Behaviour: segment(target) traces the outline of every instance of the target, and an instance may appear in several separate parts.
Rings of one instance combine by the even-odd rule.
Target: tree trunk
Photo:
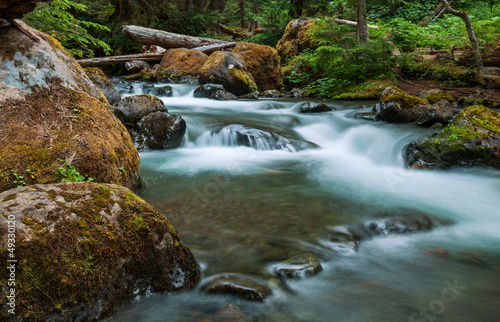
[[[368,42],[370,41],[368,28],[366,16],[366,1],[364,0],[357,0],[357,9],[358,31],[358,35],[359,39],[363,42]]]
[[[123,34],[132,40],[147,45],[156,45],[167,49],[170,48],[193,48],[216,44],[223,44],[228,42],[214,39],[197,37],[184,35],[158,30],[137,26],[131,25],[123,25]]]
[[[252,5],[252,12],[254,16],[257,16],[259,12],[259,4],[257,0],[253,0]],[[250,32],[252,32],[256,29],[260,27],[259,23],[257,21],[253,20],[250,22],[249,31]]]
[[[289,17],[292,19],[296,19],[302,16],[304,11],[304,0],[290,0],[290,2]]]
[[[240,11],[241,25],[242,28],[249,28],[248,17],[246,10],[246,0],[238,0],[238,3]]]
[[[113,56],[112,56],[84,59],[76,60],[82,67],[95,67],[116,64],[122,64],[133,61],[160,62],[165,52],[161,53],[153,53]],[[210,45],[201,47],[193,48],[194,50],[198,50],[208,55],[212,52],[234,47],[236,46],[237,42],[226,42],[226,43]]]
[[[472,49],[475,59],[475,63],[477,70],[481,73],[483,70],[483,63],[482,58],[479,47],[479,43],[477,39],[469,16],[467,12],[461,12],[452,8],[447,0],[441,0],[441,1],[446,9],[446,11],[450,13],[463,19],[464,23],[465,23],[470,41],[471,41]]]
[[[221,13],[223,13],[225,6],[226,5],[225,0],[210,0],[210,1],[207,8],[210,10],[218,11]]]

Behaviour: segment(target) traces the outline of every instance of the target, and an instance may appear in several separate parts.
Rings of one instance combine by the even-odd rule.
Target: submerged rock
[[[241,124],[231,124],[213,129],[202,134],[197,140],[197,144],[204,146],[246,146],[251,147],[257,150],[285,150],[291,152],[297,152],[305,149],[316,148],[315,144],[302,139],[293,131],[284,129],[276,134],[277,130],[269,128],[252,126]]]
[[[451,123],[446,127],[436,136],[432,138],[427,138],[411,142],[403,151],[406,166],[415,169],[443,169],[453,166],[490,166],[500,169],[500,113],[491,110],[483,106],[470,106],[458,114]]]
[[[16,222],[16,259],[19,259],[16,274],[16,298],[23,299],[16,302],[16,315],[34,320],[53,320],[84,321],[99,320],[110,316],[125,304],[139,296],[154,292],[162,293],[193,288],[200,279],[200,269],[193,255],[180,239],[177,232],[163,215],[154,210],[150,205],[126,188],[117,185],[80,182],[45,185],[35,185],[14,189],[0,193],[0,214]],[[7,238],[0,238],[0,261],[7,263]],[[6,318],[6,282],[0,294],[1,317]],[[8,227],[7,220],[0,220],[0,236],[7,236]],[[5,269],[0,271],[0,280],[7,282],[9,271]]]
[[[168,112],[168,111],[164,103],[159,99],[150,95],[142,94],[144,95],[136,95],[123,98],[114,109],[114,112],[121,121],[125,124],[135,124],[142,118],[153,112]]]
[[[202,286],[202,290],[207,293],[218,294],[228,294],[240,297],[252,301],[263,302],[271,293],[271,289],[264,283],[247,275],[237,274],[221,274],[213,277]]]
[[[219,90],[224,90],[224,86],[220,84],[204,84],[194,90],[193,96],[197,98],[208,98],[214,93]]]
[[[186,129],[186,124],[184,120],[180,115],[163,112],[153,112],[141,119],[130,131],[133,139],[136,145],[139,150],[149,149],[156,150],[177,148],[181,145]]]
[[[209,58],[200,70],[201,74],[199,80],[201,84],[212,83],[223,85],[225,90],[237,96],[247,94],[257,90],[258,89],[254,79],[250,73],[242,59],[238,54],[234,54],[230,52],[220,51],[216,51],[209,56]]]
[[[310,102],[306,102],[299,107],[299,113],[318,113],[331,111],[336,109],[323,103]]]
[[[238,98],[237,96],[233,94],[220,89],[211,94],[209,98],[211,99],[220,100],[237,100]]]
[[[173,95],[173,89],[171,86],[167,85],[163,86],[155,87],[151,90],[150,94],[157,97],[172,97]]]
[[[287,259],[282,263],[278,264],[274,267],[274,271],[280,276],[290,278],[302,278],[320,273],[323,269],[320,263],[314,254],[307,253],[301,253],[293,256]]]
[[[377,220],[368,222],[366,226],[369,232],[374,235],[379,235],[400,234],[424,231],[430,231],[434,226],[433,221],[427,216],[422,214],[420,215],[414,215],[402,217],[397,217],[386,219]]]
[[[247,322],[248,320],[243,312],[240,310],[238,306],[230,304],[228,304],[217,312],[214,318],[214,321],[223,322]]]
[[[106,76],[101,69],[93,67],[85,68],[86,73],[89,77],[93,83],[104,95],[110,104],[113,105],[117,104],[121,100],[121,96],[117,89],[113,85]]]
[[[273,89],[269,90],[267,90],[260,93],[260,94],[262,97],[271,98],[277,98],[282,96],[282,93],[280,91]]]
[[[25,184],[60,182],[58,168],[66,164],[70,165],[83,176],[92,178],[97,182],[115,183],[135,187],[139,182],[139,156],[125,128],[108,107],[108,102],[104,95],[95,87],[83,69],[63,48],[55,39],[27,26],[30,31],[41,39],[37,43],[12,26],[1,27],[2,37],[0,43],[0,157],[0,173],[7,174],[0,182],[0,191],[15,187],[13,172],[24,177]]]
[[[239,96],[240,99],[248,99],[257,100],[259,98],[260,92],[256,91],[252,92],[251,93]]]

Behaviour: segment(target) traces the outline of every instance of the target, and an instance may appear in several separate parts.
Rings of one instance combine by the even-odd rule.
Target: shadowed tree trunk
[[[221,13],[224,11],[226,3],[225,0],[210,0],[208,7],[209,10],[219,11]]]
[[[367,24],[366,13],[366,1],[364,0],[357,0],[357,13],[358,31],[358,35],[359,39],[363,42],[368,42],[370,41],[368,28]]]
[[[241,25],[242,28],[247,28],[249,27],[248,18],[246,10],[246,0],[238,0],[238,3],[240,11]]]
[[[469,38],[471,42],[473,54],[474,54],[476,67],[480,73],[483,69],[483,63],[481,55],[479,48],[479,44],[477,39],[469,16],[467,12],[463,12],[456,10],[452,8],[447,0],[441,0],[441,2],[445,7],[447,12],[451,13],[453,15],[460,17],[464,22],[466,26]]]
[[[304,0],[290,0],[289,18],[294,19],[301,17],[303,15],[304,9]]]

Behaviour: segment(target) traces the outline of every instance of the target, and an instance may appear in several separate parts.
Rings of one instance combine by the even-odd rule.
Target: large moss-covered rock
[[[79,182],[44,185],[37,185],[9,190],[0,194],[0,216],[6,217],[0,220],[0,260],[6,264],[9,255],[7,242],[8,220],[15,222],[16,232],[15,252],[16,266],[16,317],[42,321],[47,319],[73,321],[102,319],[116,312],[122,305],[139,296],[153,292],[167,292],[193,288],[201,277],[199,267],[191,252],[181,241],[175,228],[171,226],[167,219],[131,191],[119,185],[86,183]],[[7,317],[7,283],[9,271],[3,268],[0,272],[2,284],[0,303],[0,319]]]
[[[388,122],[400,123],[413,122],[417,121],[420,126],[431,126],[437,123],[447,123],[453,118],[453,109],[449,101],[442,99],[436,103],[431,105],[426,99],[406,93],[398,88],[393,86],[389,86],[382,93],[380,101],[380,109],[379,114],[381,119]]]
[[[201,68],[208,59],[207,55],[197,50],[191,49],[177,48],[175,49],[170,49],[165,52],[161,61],[156,70],[156,78],[161,81],[166,81],[182,83],[197,83]]]
[[[283,36],[280,40],[277,45],[277,52],[280,58],[280,61],[283,66],[287,64],[289,60],[304,50],[309,48],[314,49],[314,47],[311,41],[310,37],[307,32],[312,27],[311,22],[315,20],[311,18],[301,18],[289,22],[285,29]]]
[[[448,92],[438,89],[434,89],[430,90],[424,91],[418,93],[418,96],[426,100],[431,104],[434,104],[444,99],[445,100],[451,103],[454,101],[452,96]]]
[[[437,136],[412,142],[405,148],[404,153],[405,161],[407,166],[414,169],[424,168],[425,169],[443,169],[452,166],[475,166],[479,165],[490,166],[500,169],[500,113],[491,110],[483,106],[470,106],[456,116],[450,125],[443,129]]]
[[[248,70],[240,55],[234,54],[230,52],[220,51],[216,51],[210,55],[208,59],[201,69],[201,74],[199,80],[201,84],[212,83],[223,85],[225,90],[238,96],[250,93],[257,90],[257,86],[254,79]]]
[[[250,73],[254,78],[259,90],[263,91],[277,88],[279,80],[279,61],[277,51],[273,48],[269,46],[256,44],[255,43],[239,42],[232,52],[241,56]]]
[[[71,164],[80,174],[91,177],[97,182],[117,183],[131,187],[137,185],[139,178],[139,156],[128,133],[119,120],[115,118],[105,97],[92,83],[84,71],[56,40],[31,28],[31,32],[40,36],[40,42],[34,42],[14,27],[2,27],[0,46],[0,136],[0,191],[15,187],[16,176],[23,176],[26,183],[53,183],[62,180],[57,168],[67,163]]]
[[[93,67],[88,67],[84,69],[93,83],[104,95],[110,104],[115,105],[121,100],[121,96],[117,89],[113,85],[106,76],[101,69]]]

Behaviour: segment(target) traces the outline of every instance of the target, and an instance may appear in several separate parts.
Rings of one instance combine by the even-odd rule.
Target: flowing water
[[[141,152],[141,173],[145,186],[140,195],[168,218],[199,261],[205,279],[218,273],[240,273],[255,276],[274,285],[272,295],[263,303],[255,303],[227,295],[209,295],[198,289],[164,295],[155,294],[138,299],[110,319],[114,321],[206,321],[228,303],[236,304],[251,321],[500,321],[500,171],[488,169],[456,169],[449,171],[411,171],[404,168],[401,150],[408,142],[432,132],[414,126],[370,122],[353,118],[353,113],[370,111],[374,102],[326,102],[338,110],[329,113],[315,114],[298,114],[300,100],[286,99],[219,101],[192,97],[195,86],[173,85],[175,97],[162,97],[170,113],[182,114],[188,128],[182,147],[173,150]],[[362,223],[370,220],[417,211],[449,223],[427,232],[381,236],[362,241],[358,250],[336,247],[325,239],[329,227]],[[286,257],[304,251],[317,254],[324,271],[315,276],[278,282],[272,273],[273,264]],[[140,83],[135,83],[134,93],[140,93]]]

